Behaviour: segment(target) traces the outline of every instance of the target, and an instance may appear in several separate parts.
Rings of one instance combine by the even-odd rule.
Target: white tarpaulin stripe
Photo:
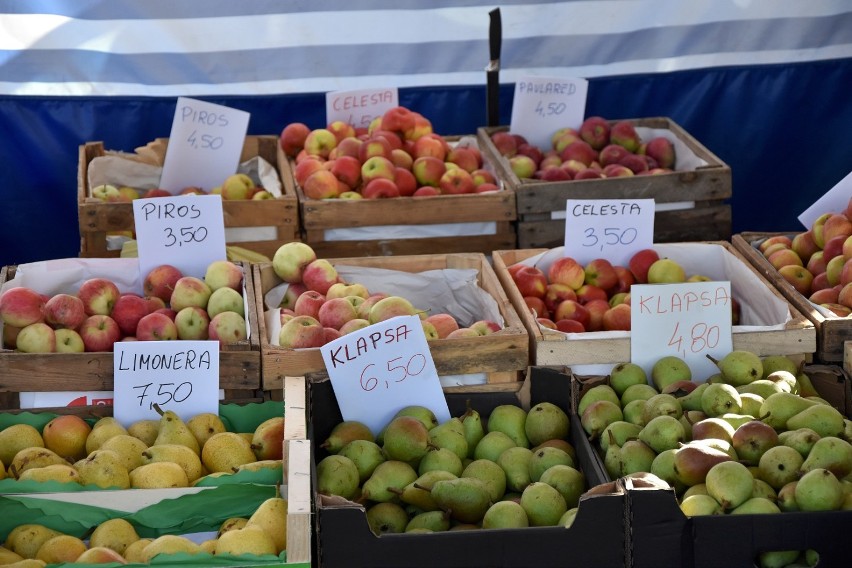
[[[72,3],[17,0],[0,4],[0,95],[123,95],[128,96],[257,95],[395,86],[463,85],[484,83],[490,2],[414,0],[406,3],[382,0],[353,3],[336,0],[275,2],[266,1],[152,2],[81,0]],[[800,1],[674,0],[601,0],[556,2],[512,2],[500,7],[503,25],[501,82],[509,83],[526,74],[590,77],[738,65],[757,65],[852,57],[852,3],[847,0]]]

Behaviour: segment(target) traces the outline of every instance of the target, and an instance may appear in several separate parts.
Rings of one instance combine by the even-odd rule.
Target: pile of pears
[[[50,420],[41,430],[24,423],[14,424],[0,431],[0,478],[9,477],[20,480],[71,482],[107,489],[190,487],[206,476],[220,477],[246,470],[281,467],[283,448],[284,416],[266,419],[252,432],[241,433],[229,432],[218,415],[213,413],[200,413],[184,422],[173,410],[161,410],[158,406],[159,420],[142,420],[125,427],[113,417],[102,417],[92,424],[76,415],[60,415]]]
[[[818,395],[802,366],[787,356],[760,356],[745,350],[736,350],[715,361],[718,372],[700,383],[693,382],[689,366],[678,357],[666,356],[655,362],[648,378],[643,368],[630,362],[614,366],[606,381],[585,390],[576,407],[585,431],[603,457],[604,466],[612,479],[640,471],[653,473],[670,484],[678,496],[681,509],[687,516],[725,514],[754,514],[793,511],[852,510],[852,422]]]
[[[576,465],[574,448],[568,440],[570,424],[567,412],[551,402],[540,402],[527,410],[511,404],[497,405],[486,418],[469,406],[462,415],[440,423],[428,407],[413,405],[400,409],[376,436],[364,423],[350,420],[337,423],[321,446],[328,454],[315,467],[319,494],[339,496],[365,505],[368,524],[377,536],[392,533],[428,533],[468,529],[512,528],[546,526],[570,526],[576,514],[580,496],[585,490],[585,477]]]
[[[286,528],[287,500],[277,496],[265,500],[249,518],[235,517],[225,520],[220,526],[216,536],[199,544],[182,535],[168,534],[153,538],[141,538],[132,523],[120,518],[107,520],[94,527],[87,542],[77,537],[65,534],[40,524],[27,524],[18,526],[10,532],[0,549],[0,565],[33,568],[54,564],[75,563],[101,564],[106,563],[126,564],[131,563],[149,563],[156,555],[182,553],[239,556],[246,554],[261,555],[277,555],[286,549]]]

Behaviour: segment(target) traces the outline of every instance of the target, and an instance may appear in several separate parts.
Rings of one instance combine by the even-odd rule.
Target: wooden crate
[[[636,127],[667,131],[686,148],[707,164],[698,168],[657,175],[557,182],[546,182],[533,179],[521,179],[512,171],[507,159],[501,156],[489,137],[495,132],[509,130],[508,126],[478,128],[478,140],[484,154],[489,155],[504,183],[516,193],[518,221],[517,220],[518,248],[551,248],[564,244],[566,199],[631,199],[654,198],[657,204],[654,242],[683,242],[703,240],[730,240],[732,226],[731,206],[723,201],[732,197],[731,169],[669,117],[631,119]],[[685,204],[676,209],[667,210],[675,204]],[[554,214],[561,214],[561,218],[553,219]]]
[[[776,288],[815,326],[817,339],[816,359],[821,362],[838,364],[844,362],[844,344],[852,335],[852,317],[844,317],[829,315],[822,311],[789,284],[768,261],[757,248],[763,240],[772,236],[785,235],[792,238],[797,232],[745,232],[733,236],[731,240],[734,247]]]
[[[333,258],[356,256],[377,256],[472,252],[490,254],[493,250],[515,247],[516,239],[514,224],[516,217],[515,193],[508,188],[492,193],[352,200],[330,199],[324,200],[308,199],[292,175],[296,165],[279,150],[279,162],[282,166],[282,183],[298,196],[303,233],[302,240],[312,246],[319,256]],[[379,238],[371,230],[370,236],[353,240],[334,240],[327,235],[327,231],[338,229],[355,229],[371,227],[375,230],[391,226],[426,227],[432,236],[395,236],[390,230]],[[495,227],[493,234],[475,234],[460,235],[452,233],[463,228],[465,223],[494,223]],[[455,227],[440,228],[427,226],[451,224]]]
[[[545,366],[558,365],[615,364],[630,360],[630,332],[590,332],[572,335],[571,339],[564,333],[540,327],[530,311],[526,308],[522,297],[508,272],[509,266],[544,252],[549,249],[525,249],[506,251],[495,251],[493,255],[494,268],[507,294],[523,320],[531,341],[530,350],[533,364]],[[745,349],[761,355],[778,354],[812,354],[816,347],[816,334],[813,324],[794,305],[788,304],[790,319],[784,323],[782,329],[751,329],[739,331],[734,326],[733,345],[735,349]],[[785,299],[766,278],[755,269],[726,241],[704,243],[683,243],[698,246],[719,246],[742,262],[750,274],[766,287],[768,293],[787,303]]]
[[[120,250],[108,250],[107,233],[117,231],[134,231],[133,207],[131,203],[106,203],[92,197],[88,179],[88,168],[92,159],[110,154],[105,150],[102,142],[89,142],[79,147],[78,180],[78,210],[81,239],[80,257],[118,257]],[[225,230],[232,228],[257,229],[268,228],[275,233],[275,237],[248,241],[227,241],[227,245],[237,245],[259,253],[271,258],[280,245],[300,238],[297,196],[290,185],[282,184],[282,196],[276,199],[264,200],[226,200],[222,202]],[[281,165],[278,161],[278,136],[247,136],[244,144],[240,162],[259,156],[277,168],[279,177],[284,177]],[[130,154],[127,158],[137,158],[156,165],[162,165],[168,143],[168,137],[156,140],[145,147],[137,149],[136,156]]]
[[[113,387],[113,352],[58,353],[36,354],[23,353],[8,349],[0,349],[0,408],[19,409],[19,392],[83,391],[111,391]],[[219,360],[220,378],[220,388],[225,390],[226,398],[230,400],[254,400],[256,391],[260,388],[260,355],[259,328],[256,309],[252,309],[256,302],[251,270],[246,263],[244,267],[245,294],[249,308],[246,314],[247,325],[251,331],[249,339],[221,347]],[[0,285],[14,278],[18,266],[13,265],[0,268]],[[82,412],[97,411],[98,407],[77,407]],[[114,262],[110,259],[97,259],[107,262]],[[115,259],[121,261],[128,259]]]
[[[439,375],[460,375],[485,372],[488,384],[513,383],[519,380],[519,373],[526,370],[529,363],[529,340],[521,319],[505,294],[499,280],[483,254],[479,253],[457,253],[453,254],[415,255],[329,259],[334,265],[343,265],[380,268],[412,273],[448,268],[461,269],[476,269],[478,273],[478,285],[495,300],[504,321],[504,329],[488,336],[438,340],[430,342],[429,347]],[[268,291],[282,282],[269,263],[253,263],[255,295],[260,301],[258,318],[261,349],[262,383],[264,390],[280,390],[285,377],[325,372],[326,368],[319,348],[299,349],[287,349],[271,343],[264,315],[263,299]]]

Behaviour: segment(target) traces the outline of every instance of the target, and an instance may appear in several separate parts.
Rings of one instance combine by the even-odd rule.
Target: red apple
[[[536,318],[537,323],[541,326],[547,328],[547,329],[558,330],[557,326],[551,319],[539,317],[540,318]],[[567,320],[570,321],[572,320]]]
[[[478,186],[482,184],[487,183],[496,184],[496,179],[494,175],[489,171],[485,169],[480,168],[471,172],[474,182]]]
[[[379,199],[400,197],[400,192],[395,182],[389,179],[381,178],[375,178],[368,182],[362,190],[362,194],[365,199]]]
[[[842,213],[837,213],[831,215],[825,222],[823,226],[823,234],[822,236],[824,244],[823,249],[827,246],[831,239],[842,236],[844,238],[852,235],[852,222]]]
[[[553,315],[553,318],[556,322],[558,326],[560,320],[567,319],[573,319],[578,321],[583,324],[584,329],[586,329],[590,322],[590,315],[588,310],[581,304],[577,301],[571,300],[565,300],[558,305],[556,310]]]
[[[453,331],[460,328],[459,327],[457,320],[451,315],[447,313],[439,313],[428,316],[425,321],[432,323],[441,339],[445,338]]]
[[[799,256],[805,264],[807,264],[812,254],[820,249],[816,244],[811,230],[806,231],[795,235],[794,236],[791,241],[791,247]],[[850,252],[852,252],[852,240],[850,240]],[[844,249],[844,255],[846,255],[846,251]]]
[[[441,190],[442,194],[460,194],[473,193],[476,187],[472,177],[469,172],[461,168],[454,168],[446,171],[441,177],[439,181],[439,187]]]
[[[641,143],[639,136],[635,129],[634,125],[630,121],[622,120],[613,124],[610,130],[610,142],[621,145],[629,151],[633,153],[637,152]]]
[[[631,307],[627,304],[622,303],[608,309],[603,315],[603,328],[608,331],[621,330],[629,331],[631,328]]]
[[[598,152],[587,143],[585,141],[579,140],[569,144],[561,151],[560,156],[563,161],[576,160],[588,166],[598,159]]]
[[[430,156],[445,162],[449,147],[439,134],[430,133],[422,136],[415,141],[412,154],[416,161],[418,158]]]
[[[412,196],[415,197],[430,197],[440,195],[440,191],[436,187],[428,186],[422,186],[417,189]]]
[[[324,162],[318,159],[313,158],[309,159],[306,159],[296,164],[293,175],[296,182],[300,187],[304,187],[307,180],[313,173],[325,169]]]
[[[601,300],[608,301],[609,297],[607,291],[606,291],[598,286],[590,284],[583,284],[576,292],[578,302],[584,305],[593,300]]]
[[[808,296],[808,300],[815,304],[838,303],[839,291],[835,286],[821,289],[815,291]]]
[[[493,192],[500,191],[500,189],[497,185],[489,183],[484,183],[479,185],[475,187],[474,193],[488,193]]]
[[[519,291],[522,296],[532,296],[540,298],[544,298],[549,281],[547,275],[540,269],[534,266],[523,265],[512,273],[513,279]]]
[[[331,298],[322,303],[318,309],[316,318],[324,327],[338,329],[347,322],[353,319],[357,319],[357,310],[349,298],[343,297],[341,298]]]
[[[304,144],[304,149],[308,155],[318,156],[326,160],[330,153],[337,145],[337,138],[334,133],[324,128],[311,130],[306,137]]]
[[[619,177],[630,177],[635,175],[633,171],[626,166],[619,164],[611,164],[604,167],[602,172],[604,177],[608,178]]]
[[[110,315],[118,325],[123,335],[135,335],[138,323],[142,318],[150,313],[150,307],[148,302],[140,296],[133,294],[124,294],[119,297],[114,306]]]
[[[457,165],[468,173],[472,173],[480,168],[482,164],[481,154],[475,148],[456,146],[450,149],[446,157],[446,161]]]
[[[318,199],[316,200],[335,198],[342,192],[341,187],[341,183],[332,171],[321,169],[311,174],[307,179],[302,187],[305,196],[309,199]]]
[[[556,282],[552,282],[547,285],[544,300],[547,309],[552,312],[561,301],[569,299],[577,300],[577,296],[575,290],[567,284]]]
[[[385,111],[381,117],[380,128],[389,131],[403,133],[414,128],[416,124],[415,114],[408,108],[401,106],[396,106]]]
[[[585,327],[582,322],[574,319],[562,319],[555,322],[556,330],[566,333],[582,333],[586,331]]]
[[[245,340],[247,337],[247,325],[244,317],[236,312],[226,311],[218,314],[211,319],[208,325],[208,336],[210,340],[218,340],[221,346]]]
[[[561,257],[553,262],[548,269],[547,276],[548,282],[555,283],[565,284],[576,290],[583,285],[586,277],[584,269],[576,260],[571,257]]]
[[[673,143],[665,137],[660,136],[652,138],[644,145],[644,153],[649,157],[653,158],[660,168],[673,169],[676,163],[676,155]]]
[[[823,252],[823,257],[827,262],[837,256],[843,256],[843,249],[845,241],[850,237],[839,235],[826,240]]]
[[[115,303],[121,294],[115,283],[105,278],[95,277],[84,281],[80,286],[77,294],[82,302],[87,315],[109,315]]]
[[[412,166],[412,171],[419,185],[423,186],[426,185],[438,188],[440,184],[440,180],[446,170],[446,166],[444,162],[436,157],[428,156],[416,158]]]
[[[55,328],[60,328],[77,329],[86,318],[84,307],[82,302],[77,296],[61,293],[53,296],[44,304],[43,312],[45,321]]]
[[[142,317],[138,322],[135,334],[138,341],[155,341],[178,340],[178,332],[176,322],[177,316],[173,319],[163,313],[155,312]]]
[[[824,258],[823,250],[818,250],[812,254],[807,263],[806,267],[812,274],[816,275],[826,272],[827,262]]]
[[[165,303],[169,302],[175,283],[184,275],[179,269],[169,264],[164,264],[154,267],[145,277],[143,283],[143,291],[145,296],[155,297],[161,299]]]
[[[653,263],[660,259],[658,253],[653,249],[642,249],[632,255],[628,262],[628,268],[633,274],[637,283],[643,284],[648,282],[647,277],[648,271]]]
[[[302,275],[302,281],[309,290],[314,290],[324,295],[327,293],[329,288],[334,284],[341,281],[336,269],[327,259],[316,259],[306,266]]]
[[[524,296],[523,299],[525,304],[530,312],[536,317],[550,317],[550,311],[541,297],[533,296]]]
[[[298,296],[292,308],[296,315],[307,315],[317,319],[321,307],[326,301],[326,296],[318,291],[312,290],[307,290]]]
[[[305,140],[311,129],[306,124],[299,122],[294,122],[285,126],[280,134],[279,141],[281,148],[287,156],[294,157],[304,146]]]
[[[536,166],[537,169],[544,157],[543,152],[536,146],[532,144],[527,143],[519,144],[517,151],[517,155],[523,155],[527,156],[532,159]]]
[[[412,167],[414,159],[408,152],[403,149],[399,148],[400,149],[393,149],[391,155],[391,160],[397,168],[402,168],[410,171]]]
[[[410,196],[414,194],[417,189],[417,181],[413,173],[408,169],[401,167],[396,167],[395,170],[394,180],[399,196]]]
[[[176,312],[188,306],[197,306],[206,309],[212,290],[202,279],[191,276],[185,276],[176,281],[169,303],[169,307]]]
[[[813,279],[813,275],[804,267],[796,265],[785,265],[778,269],[779,274],[801,294],[808,295]]]
[[[7,325],[21,328],[44,320],[44,310],[46,302],[42,295],[26,287],[15,287],[7,290],[0,295],[0,318]]]
[[[596,286],[606,291],[613,289],[618,283],[618,276],[612,264],[607,260],[603,258],[597,258],[590,261],[584,268],[585,274],[585,283],[591,285]]]
[[[350,189],[354,189],[358,187],[361,182],[361,164],[357,158],[349,156],[340,156],[333,161],[330,171],[334,174],[336,178],[345,184]]]
[[[599,170],[591,168],[587,168],[580,171],[574,176],[573,180],[581,180],[600,179],[604,177],[603,173]]]
[[[353,126],[346,122],[341,120],[337,120],[328,124],[326,128],[328,130],[334,134],[338,145],[343,139],[355,137],[355,130]]]
[[[649,169],[649,165],[646,157],[635,154],[630,154],[628,153],[617,163],[628,168],[634,174],[638,175],[647,172]],[[611,163],[610,166],[614,166]]]
[[[636,281],[634,274],[626,267],[619,265],[612,265],[618,277],[618,283],[608,292],[611,294],[629,292],[631,287]]]
[[[113,351],[113,344],[121,339],[121,331],[118,325],[111,317],[104,315],[91,315],[82,323],[79,329],[79,333],[84,343],[86,352],[100,352],[104,351],[109,352]]]
[[[509,158],[513,156],[517,153],[517,142],[514,136],[507,131],[499,131],[491,134],[490,138],[499,153],[503,156]]]
[[[582,140],[587,143],[596,150],[600,150],[609,143],[610,131],[610,125],[605,119],[599,116],[593,116],[585,119],[579,127],[579,134]]]
[[[765,239],[758,245],[758,249],[761,253],[765,253],[765,252],[770,246],[778,244],[783,244],[785,248],[792,248],[792,239],[785,235],[775,235]]]
[[[586,330],[591,332],[604,330],[603,321],[604,313],[612,307],[606,299],[595,298],[588,301],[583,304],[589,313],[589,324]]]

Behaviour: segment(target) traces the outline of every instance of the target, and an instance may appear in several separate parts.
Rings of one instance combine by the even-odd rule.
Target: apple
[[[138,323],[142,318],[150,313],[150,305],[145,299],[138,295],[134,294],[122,294],[115,303],[110,315],[118,325],[123,335],[135,335]]]
[[[815,220],[811,226],[815,241],[821,250],[825,243],[823,232],[825,223],[834,213],[824,213]]]
[[[170,308],[176,312],[188,306],[195,306],[206,309],[212,290],[204,281],[199,278],[191,276],[182,276],[175,284],[169,303]]]
[[[411,197],[431,197],[435,196],[440,195],[440,191],[436,187],[428,186],[422,186],[417,189]]]
[[[498,323],[492,320],[482,319],[484,320],[479,320],[470,325],[469,328],[473,329],[481,335],[489,335],[497,332],[502,330],[502,326]]]
[[[324,128],[318,128],[310,131],[305,138],[304,147],[305,152],[309,155],[318,156],[326,160],[330,153],[337,145],[337,139],[334,133]]]
[[[636,283],[636,279],[633,273],[626,267],[619,265],[614,265],[613,267],[617,275],[618,281],[616,285],[608,292],[612,294],[625,292],[629,292],[632,284]]]
[[[252,195],[251,199],[255,201],[276,199],[274,195],[268,191],[263,189],[259,189]]]
[[[336,269],[327,259],[315,259],[305,267],[302,276],[302,281],[309,290],[313,290],[325,295],[333,284],[341,281]]]
[[[314,173],[325,169],[324,162],[318,159],[307,159],[298,163],[295,167],[293,175],[296,182],[299,186],[303,188],[308,178]]]
[[[547,281],[552,284],[558,283],[567,285],[576,290],[582,286],[585,281],[586,276],[584,267],[571,257],[561,257],[554,261],[547,270]]]
[[[509,158],[509,166],[516,176],[520,179],[532,179],[538,168],[534,160],[528,156],[521,154],[517,154]]]
[[[619,164],[623,158],[630,153],[623,147],[616,144],[608,144],[600,150],[599,159],[601,166],[606,166],[612,164]]]
[[[240,266],[229,260],[217,260],[212,262],[207,266],[203,280],[213,291],[223,287],[227,287],[237,291],[242,291],[243,275],[243,270]]]
[[[373,136],[363,141],[359,148],[358,160],[363,164],[373,158],[379,157],[387,160],[392,163],[393,152],[393,148],[387,138],[380,136]]]
[[[627,303],[629,306],[630,300],[630,292],[619,292],[614,294],[610,297],[608,302],[610,307],[612,307],[621,303]]]
[[[427,317],[425,321],[431,323],[435,328],[440,339],[446,338],[453,330],[459,329],[459,325],[455,317],[447,313],[436,313],[438,314],[433,314]]]
[[[208,336],[210,340],[218,340],[221,346],[242,341],[247,339],[247,326],[245,318],[241,315],[232,311],[226,311],[218,314],[210,319],[208,326]]]
[[[407,130],[402,134],[405,141],[415,141],[420,137],[427,134],[432,133],[433,130],[431,122],[425,117],[419,113],[412,111],[415,118],[415,126],[412,128]]]
[[[475,185],[479,186],[485,183],[496,184],[497,180],[493,173],[488,170],[480,168],[470,173],[474,181]]]
[[[161,188],[151,188],[144,193],[142,197],[148,199],[148,198],[165,197],[169,197],[174,196],[170,192]]]
[[[574,176],[566,169],[555,167],[556,166],[538,170],[534,175],[534,178],[549,182],[570,181]]]
[[[626,120],[622,120],[613,124],[610,129],[610,142],[621,145],[626,148],[629,152],[634,153],[638,151],[641,143],[641,140],[632,123]]]
[[[503,156],[510,158],[514,156],[517,152],[517,141],[512,134],[507,131],[499,131],[491,134],[490,138],[499,153]]]
[[[763,251],[763,257],[767,258],[777,251],[781,250],[790,249],[790,246],[786,243],[775,242],[767,246]]]
[[[603,300],[607,301],[609,299],[607,291],[595,285],[589,284],[585,284],[576,290],[577,301],[584,305],[593,300]]]
[[[449,145],[437,134],[431,133],[422,136],[415,141],[412,150],[412,155],[415,160],[422,157],[433,157],[443,162],[445,161],[449,150]]]
[[[557,330],[564,333],[582,333],[586,331],[584,324],[580,321],[573,319],[564,319],[556,321],[555,325]]]
[[[758,246],[758,250],[765,255],[766,249],[773,245],[777,244],[781,244],[785,245],[785,248],[792,248],[792,239],[785,235],[774,235],[762,241]]]
[[[245,303],[242,294],[231,288],[227,287],[222,287],[213,291],[209,298],[206,308],[209,317],[212,318],[224,311],[233,311],[245,317]]]
[[[816,291],[832,287],[828,281],[828,277],[826,271],[818,274],[814,275],[811,286],[810,292],[812,293]]]
[[[627,168],[635,175],[641,174],[647,172],[649,168],[648,162],[644,156],[628,153],[617,163]],[[607,167],[614,167],[614,163],[604,167],[605,171]]]
[[[332,328],[336,330],[340,329],[346,322],[357,318],[357,311],[351,300],[346,297],[330,298],[321,304],[318,310],[316,318],[324,327]]]
[[[533,296],[524,296],[523,300],[529,311],[536,317],[550,317],[551,311],[547,306],[545,302],[541,297]]]
[[[603,258],[597,258],[590,261],[584,268],[585,276],[585,283],[591,285],[596,286],[606,291],[610,290],[618,284],[618,276],[612,264],[607,260]]]
[[[614,331],[618,330],[629,331],[631,328],[631,308],[629,304],[621,303],[608,309],[603,315],[603,329],[607,331]]]
[[[461,194],[474,193],[476,186],[470,173],[464,169],[460,168],[446,170],[439,180],[439,186],[443,194]]]
[[[177,312],[174,321],[177,333],[177,338],[183,340],[208,340],[208,328],[210,321],[210,317],[205,309],[193,306],[188,306]]]
[[[684,282],[686,277],[683,269],[675,260],[668,258],[661,258],[650,265],[647,274],[647,282],[652,284],[661,283],[679,283]]]
[[[416,121],[415,114],[408,108],[401,106],[397,106],[389,109],[384,112],[381,117],[380,126],[381,130],[386,130],[394,132],[403,133],[416,127]]]
[[[825,274],[829,285],[834,286],[840,283],[840,280],[843,267],[845,263],[845,259],[841,256],[836,256],[827,262]]]
[[[347,137],[340,141],[334,150],[335,154],[335,160],[345,156],[355,158],[360,163],[360,149],[364,141],[354,137]]]
[[[446,164],[441,160],[432,156],[423,156],[415,159],[412,166],[412,171],[419,185],[426,186],[439,187],[441,178],[446,171]]]
[[[590,315],[588,310],[581,304],[577,301],[573,300],[565,300],[558,305],[553,315],[553,320],[559,325],[559,320],[570,319],[576,320],[583,324],[583,328],[586,329],[590,322]]]
[[[300,122],[293,122],[284,127],[279,137],[279,143],[281,148],[287,156],[294,157],[304,146],[306,138],[311,129],[305,124]]]
[[[334,134],[338,145],[343,139],[355,137],[355,128],[350,124],[341,120],[334,120],[326,126],[326,129]]]
[[[808,297],[809,301],[816,304],[838,303],[839,291],[836,287],[830,287],[817,290],[811,293]]]
[[[574,288],[567,284],[556,282],[550,282],[546,287],[544,302],[548,310],[552,312],[561,301],[568,299],[578,300]]]
[[[849,237],[842,235],[838,235],[827,240],[823,249],[823,258],[828,261],[837,256],[843,256],[843,249],[845,242]]]
[[[595,298],[583,303],[583,305],[589,313],[589,323],[585,330],[591,332],[603,330],[603,316],[605,312],[611,308],[609,301],[604,298]]]
[[[314,348],[322,346],[325,342],[324,329],[320,322],[311,316],[302,315],[295,317],[283,324],[279,333],[278,343],[280,347],[297,349],[304,348]]]
[[[609,178],[620,177],[630,177],[635,175],[633,171],[629,168],[621,164],[609,164],[602,169],[603,177]]]
[[[796,265],[786,265],[778,269],[779,274],[801,294],[808,295],[813,279],[813,275],[804,267]]]
[[[581,139],[579,131],[577,129],[570,127],[563,127],[556,130],[551,136],[550,143],[552,148],[554,148],[559,140],[564,136],[569,135],[574,137],[574,139]]]
[[[829,310],[838,317],[849,317],[852,313],[852,309],[844,305],[837,303],[826,303],[820,305]]]
[[[598,152],[586,142],[581,140],[577,140],[569,144],[560,152],[560,156],[563,162],[574,160],[578,161],[588,166],[598,160]]]
[[[552,320],[548,318],[538,317],[536,321],[539,325],[541,327],[554,330],[558,330],[557,326]]]
[[[549,282],[548,277],[542,270],[534,266],[522,265],[519,268],[511,273],[513,279],[519,291],[522,296],[531,296],[543,299],[546,293]]]
[[[314,199],[318,200],[336,198],[342,192],[341,183],[335,175],[330,170],[322,169],[311,174],[306,180],[302,188],[305,195],[308,199]]]
[[[79,327],[86,318],[84,307],[82,301],[76,296],[70,294],[60,293],[51,297],[43,306],[44,321],[54,328],[64,328],[75,329]]]
[[[395,198],[400,196],[400,192],[399,189],[394,181],[390,179],[380,178],[376,178],[366,183],[362,190],[362,195],[364,199],[378,199]]]
[[[176,322],[177,316],[173,319],[165,314],[158,312],[154,312],[143,317],[138,323],[135,335],[137,340],[142,341],[155,341],[178,340],[178,333]],[[177,313],[183,310],[182,307]]]
[[[649,139],[644,145],[644,153],[655,160],[660,168],[673,169],[676,163],[676,155],[673,143],[665,137],[660,136]]]
[[[54,329],[44,322],[36,322],[23,327],[19,332],[16,339],[16,347],[18,351],[29,353],[51,353],[56,351],[56,338]]]
[[[369,321],[365,319],[361,318],[356,318],[343,324],[339,330],[338,330],[342,336],[364,328],[370,325]]]
[[[536,165],[539,169],[541,163],[544,158],[544,154],[540,148],[535,145],[528,143],[522,143],[518,145],[517,155],[524,155],[530,157]]]
[[[76,330],[68,328],[60,328],[55,330],[55,338],[56,346],[55,351],[58,353],[79,353],[85,351],[85,345],[80,335]]]
[[[417,189],[418,185],[416,178],[410,170],[402,167],[396,166],[394,174],[394,182],[400,196],[412,196]]]
[[[326,296],[319,292],[314,290],[305,290],[296,300],[293,307],[293,312],[297,315],[307,315],[317,319],[320,308],[327,300]]]
[[[587,168],[580,171],[574,176],[574,180],[578,180],[599,179],[605,177],[601,170],[591,168]]]
[[[162,314],[166,316],[173,321],[176,319],[176,311],[168,307],[164,308],[159,308],[150,313],[157,313]]]
[[[368,321],[373,324],[398,316],[407,315],[415,315],[419,311],[413,306],[409,300],[400,296],[391,295],[377,301],[369,310]]]
[[[824,258],[823,250],[818,250],[812,254],[807,263],[806,267],[812,274],[816,275],[826,272],[827,262]]]
[[[457,146],[451,148],[447,154],[446,161],[457,164],[462,169],[471,174],[481,168],[482,164],[482,157],[480,152],[474,147]]]
[[[117,323],[110,316],[97,314],[88,317],[81,325],[78,331],[85,345],[85,351],[90,352],[108,352],[113,351],[113,344],[121,339],[121,331]]]
[[[802,260],[799,257],[792,249],[784,248],[771,253],[767,258],[768,261],[776,270],[785,265],[790,265],[803,266]]]
[[[370,311],[375,304],[382,299],[388,297],[388,295],[384,293],[373,293],[360,304],[357,306],[358,318],[368,320]]]
[[[249,199],[254,192],[256,185],[249,175],[241,173],[237,173],[229,176],[225,179],[221,185],[221,197],[225,200],[240,200]]]
[[[145,296],[158,297],[166,303],[169,303],[176,282],[183,277],[183,273],[177,268],[172,265],[166,264],[162,264],[151,269],[145,277],[143,281],[143,292]]]
[[[83,304],[86,315],[109,315],[121,294],[115,283],[105,278],[95,277],[85,281],[80,285],[77,295]]]
[[[273,269],[277,276],[287,283],[297,283],[301,282],[304,271],[307,266],[317,258],[316,254],[310,245],[299,241],[292,241],[282,245],[278,248],[273,256],[272,263]]]
[[[831,239],[839,236],[848,237],[852,234],[852,222],[842,213],[834,213],[825,220],[823,227],[823,234],[822,238],[824,243],[823,248],[825,248]]]
[[[44,310],[46,303],[45,299],[38,293],[31,289],[24,287],[13,287],[0,294],[0,318],[7,325],[21,328],[44,320]]]

